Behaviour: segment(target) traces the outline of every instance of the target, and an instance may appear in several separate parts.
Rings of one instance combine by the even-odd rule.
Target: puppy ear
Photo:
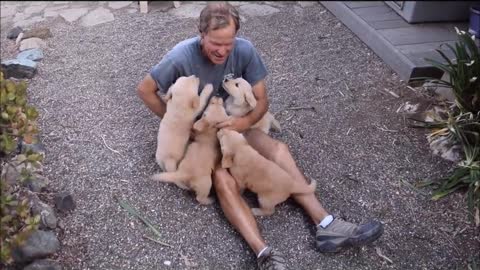
[[[233,155],[231,154],[224,154],[222,157],[222,168],[226,169],[232,167],[233,165]]]
[[[206,120],[203,118],[201,118],[201,119],[195,122],[193,126],[193,129],[198,131],[202,131],[206,128],[208,124]]]
[[[253,94],[253,92],[249,91],[245,91],[244,94],[245,95],[245,99],[247,102],[251,107],[251,108],[255,108],[257,102]]]

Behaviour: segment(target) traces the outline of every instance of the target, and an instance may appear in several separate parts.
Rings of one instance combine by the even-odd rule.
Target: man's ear
[[[207,121],[203,118],[200,119],[194,123],[193,128],[195,130],[199,131],[203,131],[208,125]]]
[[[232,167],[233,165],[233,154],[227,153],[222,155],[222,168],[226,169]]]
[[[244,93],[246,102],[252,107],[250,108],[255,108],[257,102],[254,96],[252,91],[245,91]]]

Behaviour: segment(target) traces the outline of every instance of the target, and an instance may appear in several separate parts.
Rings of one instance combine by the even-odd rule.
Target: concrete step
[[[468,22],[453,22],[421,23],[411,24],[406,21],[384,2],[378,1],[362,1],[358,2],[348,1],[320,1],[321,4],[333,14],[368,46],[404,80],[409,81],[416,77],[428,77],[441,78],[443,73],[424,59],[429,58],[442,62],[444,61],[435,49],[441,49],[450,59],[454,58],[451,50],[446,46],[439,47],[445,43],[453,45],[457,40],[455,27],[463,31],[468,31]]]

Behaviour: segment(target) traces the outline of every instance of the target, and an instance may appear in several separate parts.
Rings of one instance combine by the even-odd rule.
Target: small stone
[[[33,78],[36,73],[37,63],[31,60],[25,59],[14,59],[12,60],[8,60],[1,63],[1,67],[4,74],[5,78],[9,78],[12,77],[20,79],[27,78]]]
[[[62,270],[62,268],[60,264],[59,264],[55,261],[47,259],[43,259],[41,260],[37,260],[25,267],[23,270]]]
[[[49,28],[45,27],[40,27],[42,28],[36,28],[26,31],[25,32],[23,38],[24,39],[35,37],[43,39],[47,39],[48,38],[53,37],[53,36]]]
[[[12,40],[16,39],[18,35],[22,32],[23,32],[23,29],[21,27],[17,26],[17,27],[12,28],[7,35],[7,38]]]
[[[165,262],[164,260],[164,265],[170,266],[171,265],[171,261],[167,260]]]
[[[25,39],[20,42],[20,46],[19,50],[22,51],[30,49],[39,48],[44,48],[46,47],[46,43],[41,39],[36,37],[31,38]]]
[[[12,252],[12,256],[15,262],[19,262],[19,263],[31,261],[35,259],[44,258],[58,251],[60,247],[60,243],[53,231],[46,231],[38,230],[33,232],[27,239],[23,245],[19,247],[15,247]]]
[[[44,57],[42,50],[38,48],[34,48],[36,49],[31,49],[20,52],[17,56],[17,59],[26,59],[34,61],[42,60]]]
[[[55,196],[55,205],[58,210],[63,212],[70,211],[75,209],[76,205],[74,201],[73,197],[70,193],[66,192],[61,192]]]

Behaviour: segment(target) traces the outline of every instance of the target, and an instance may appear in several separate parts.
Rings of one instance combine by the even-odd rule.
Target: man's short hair
[[[223,28],[229,25],[231,18],[235,25],[235,31],[238,32],[240,25],[239,14],[236,8],[230,4],[225,2],[216,3],[208,3],[206,7],[201,11],[199,20],[199,24],[198,28],[200,33],[205,34],[211,30],[215,30]]]

